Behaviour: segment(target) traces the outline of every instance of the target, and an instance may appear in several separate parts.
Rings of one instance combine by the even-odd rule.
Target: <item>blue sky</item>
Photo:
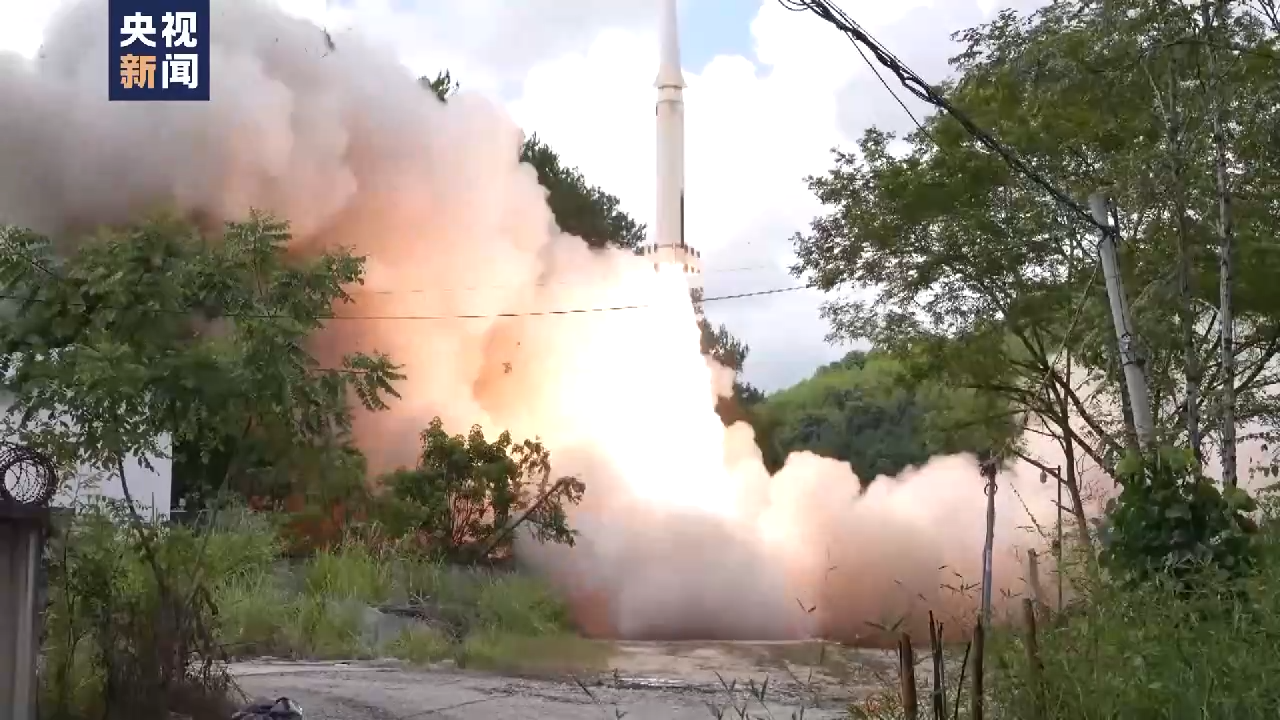
[[[750,32],[750,23],[759,11],[761,0],[688,0],[681,11],[681,24],[683,64],[691,71],[698,72],[716,55],[733,54],[752,58],[752,40]]]

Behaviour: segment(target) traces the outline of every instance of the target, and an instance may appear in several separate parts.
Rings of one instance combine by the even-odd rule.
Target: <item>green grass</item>
[[[1154,583],[1133,590],[1094,582],[1086,599],[1064,625],[1038,633],[1044,667],[1043,698],[1044,718],[1102,719],[1229,718],[1242,720],[1280,717],[1280,687],[1274,680],[1280,672],[1280,560],[1272,552],[1256,576],[1248,579],[1234,593],[1230,583],[1210,577],[1194,591],[1178,593],[1169,583]],[[1001,633],[995,648],[999,667],[992,687],[1001,705],[1016,718],[1033,711],[1037,700],[1025,656],[1024,633]]]
[[[1037,683],[1027,658],[1025,629],[1013,624],[995,629],[988,640],[986,717],[1001,720],[1033,718],[1044,720],[1195,720],[1204,719],[1259,720],[1280,717],[1280,625],[1280,526],[1273,520],[1262,525],[1260,563],[1253,574],[1237,582],[1209,571],[1196,582],[1177,587],[1170,581],[1151,581],[1137,588],[1112,582],[1085,568],[1071,574],[1079,595],[1063,616],[1038,628],[1037,637],[1043,671]],[[852,709],[852,717],[882,720],[900,720],[904,717],[898,701],[895,671],[881,693]],[[967,677],[959,717],[967,718],[971,677]],[[950,670],[948,697],[954,703],[956,670]],[[919,697],[925,714],[928,694],[922,686]]]
[[[391,657],[422,665],[451,661],[462,667],[538,674],[603,669],[609,646],[579,638],[571,631],[568,607],[544,583],[526,575],[447,566],[407,554],[377,553],[353,543],[338,550],[318,553],[286,572],[272,572],[260,563],[256,573],[233,573],[217,584],[221,642],[233,657],[274,656],[301,659],[353,659]],[[366,607],[410,603],[431,607],[432,623],[414,623],[389,638],[372,638],[361,619]]]
[[[460,667],[521,675],[546,676],[566,676],[583,672],[600,672],[606,670],[612,651],[609,643],[585,639],[567,631],[533,636],[513,633],[496,628],[490,628],[470,634],[461,644],[454,658]]]
[[[426,626],[418,626],[406,629],[386,647],[391,656],[418,665],[428,665],[449,659],[455,659],[459,648],[448,636],[436,629]]]

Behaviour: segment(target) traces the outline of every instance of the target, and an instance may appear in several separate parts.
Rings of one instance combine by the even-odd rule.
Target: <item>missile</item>
[[[657,182],[655,228],[650,244],[639,249],[638,253],[651,259],[657,271],[677,271],[689,275],[699,274],[701,270],[701,254],[686,242],[684,216],[684,113],[683,90],[686,86],[681,69],[676,0],[662,0],[660,65],[656,81]]]

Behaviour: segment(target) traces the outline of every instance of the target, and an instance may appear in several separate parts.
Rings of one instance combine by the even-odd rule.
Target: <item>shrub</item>
[[[421,435],[423,445],[417,468],[399,470],[382,479],[390,495],[377,505],[377,516],[394,535],[412,534],[418,538],[430,553],[451,560],[475,560],[509,555],[515,525],[523,522],[532,527],[535,539],[572,545],[576,534],[568,527],[565,506],[580,502],[586,486],[577,478],[565,477],[550,483],[550,453],[536,439],[515,443],[506,431],[493,442],[488,442],[481,427],[475,425],[467,436],[446,434],[438,416]]]
[[[1232,577],[1239,577],[1252,567],[1257,553],[1254,541],[1257,526],[1246,516],[1258,506],[1244,490],[1234,486],[1222,492],[1203,474],[1190,449],[1163,448],[1145,457],[1132,453],[1117,466],[1117,478],[1123,492],[1108,505],[1109,525],[1101,557],[1104,566],[1122,580],[1133,582],[1146,581],[1156,574],[1185,579],[1201,576],[1206,565],[1222,571]]]
[[[202,535],[185,526],[146,526],[145,534],[118,506],[87,506],[67,522],[48,550],[49,603],[45,616],[42,682],[43,709],[52,718],[104,717],[143,720],[168,717],[171,710],[198,717],[224,717],[230,681],[218,661],[223,657],[215,629],[216,608],[203,576],[235,582],[266,573],[275,554],[273,534],[263,527],[212,528]]]

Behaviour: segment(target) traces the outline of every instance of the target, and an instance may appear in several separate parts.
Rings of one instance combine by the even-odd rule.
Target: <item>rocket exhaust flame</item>
[[[600,634],[629,637],[783,639],[820,634],[855,640],[916,610],[970,609],[973,601],[941,588],[979,578],[985,500],[976,462],[968,457],[938,458],[895,479],[880,479],[863,494],[847,464],[805,453],[792,455],[777,475],[769,476],[747,425],[724,428],[714,411],[715,394],[727,392],[724,372],[701,357],[695,316],[683,273],[654,272],[652,262],[624,251],[596,252],[556,228],[533,169],[516,162],[522,133],[498,106],[465,92],[443,105],[391,57],[355,37],[336,37],[330,54],[323,31],[252,0],[220,1],[221,32],[214,37],[212,102],[187,105],[110,104],[105,101],[105,0],[86,0],[55,19],[38,62],[0,56],[0,219],[50,233],[123,220],[162,204],[208,219],[230,219],[259,207],[291,220],[299,253],[342,244],[368,256],[367,291],[357,295],[363,315],[475,315],[579,307],[646,306],[625,312],[428,322],[374,321],[337,324],[315,340],[320,354],[359,349],[386,351],[405,366],[404,399],[389,412],[362,417],[356,432],[375,472],[414,462],[417,433],[437,414],[453,429],[473,424],[545,440],[558,474],[576,474],[588,484],[584,502],[570,520],[583,534],[576,549],[520,543],[520,557],[568,593],[584,626]],[[1001,492],[995,573],[1001,587],[1013,587],[1019,570],[1009,550],[1024,539],[1025,515],[1012,493]],[[1012,478],[1035,511],[1048,512],[1053,500],[1034,478]],[[680,219],[660,219],[659,242],[685,248]]]

